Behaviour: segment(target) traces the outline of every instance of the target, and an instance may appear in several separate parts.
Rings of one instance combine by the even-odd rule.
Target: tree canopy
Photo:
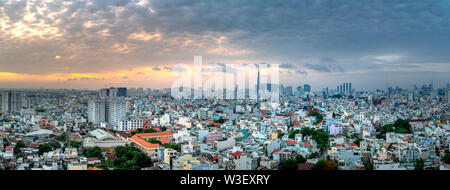
[[[312,170],[338,170],[338,164],[336,162],[327,160],[322,160],[320,161],[319,161],[315,164],[312,166]]]
[[[280,164],[280,170],[297,170],[298,166],[297,165],[298,161],[295,159],[289,159],[287,160],[283,160]]]
[[[135,147],[126,145],[128,146],[122,146],[116,147],[115,152],[117,158],[114,162],[115,169],[135,170],[143,168],[152,166],[151,158],[144,153],[139,151],[140,150]]]
[[[446,154],[443,159],[443,162],[446,164],[450,164],[450,154]]]
[[[60,144],[57,142],[52,142],[48,143],[40,144],[38,148],[39,150],[39,155],[41,155],[46,152],[60,148]]]
[[[101,149],[97,146],[93,148],[84,149],[82,153],[85,157],[96,157],[100,159],[102,159],[103,155]]]
[[[415,170],[423,170],[424,168],[424,160],[421,158],[417,159],[416,158],[415,165]]]
[[[398,119],[392,124],[388,124],[383,126],[379,129],[379,131],[381,134],[385,134],[389,132],[402,133],[412,133],[411,125],[410,124],[408,120]]]
[[[303,136],[311,136],[314,141],[316,141],[321,149],[325,149],[327,147],[329,140],[329,134],[324,131],[320,129],[316,129],[305,127],[306,128],[302,128],[300,132]]]

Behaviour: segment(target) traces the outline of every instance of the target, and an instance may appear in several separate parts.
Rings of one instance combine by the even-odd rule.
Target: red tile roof
[[[12,151],[13,147],[14,146],[10,145],[5,147],[6,151]]]
[[[280,151],[280,149],[275,149],[272,153],[272,154],[276,153]]]
[[[236,153],[231,153],[231,156],[236,157],[236,156],[240,156],[243,152],[239,151],[234,152]]]
[[[350,143],[351,146],[359,146],[355,143]]]
[[[287,141],[286,144],[291,145],[295,145],[297,143],[294,141]]]
[[[142,147],[146,148],[147,149],[155,149],[160,145],[158,144],[153,144],[148,142],[136,135],[135,135],[131,137],[131,140],[136,143]]]
[[[87,170],[102,170],[102,169],[95,167],[91,167],[87,168]]]
[[[169,142],[170,139],[165,136],[158,139],[158,140],[163,143],[164,143],[164,144]]]
[[[170,131],[167,131],[165,132],[148,133],[141,133],[135,135],[142,138],[160,137],[167,136],[173,136],[173,133]]]

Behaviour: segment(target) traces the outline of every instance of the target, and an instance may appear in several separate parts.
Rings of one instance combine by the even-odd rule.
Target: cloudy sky
[[[80,0],[76,1],[60,0],[0,0],[0,88],[42,87],[47,88],[99,88],[105,86],[118,86],[160,88],[169,87],[176,78],[170,74],[170,69],[177,63],[192,64],[194,55],[202,55],[204,63],[241,64],[261,63],[280,64],[282,69],[280,81],[288,85],[311,84],[314,91],[326,87],[335,88],[338,83],[351,82],[356,89],[372,89],[398,85],[407,88],[415,84],[421,85],[434,80],[435,86],[441,87],[450,81],[450,0],[407,0],[403,1],[393,0],[303,0],[299,1],[255,0],[186,1],[174,0]]]

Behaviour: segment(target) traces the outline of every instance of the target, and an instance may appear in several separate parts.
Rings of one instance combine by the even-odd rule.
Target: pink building
[[[207,135],[206,138],[206,142],[207,144],[212,143],[214,143],[216,140],[221,138],[222,137],[221,133],[211,133]]]
[[[328,127],[329,134],[335,136],[341,134],[342,134],[342,127],[335,124],[330,124]]]

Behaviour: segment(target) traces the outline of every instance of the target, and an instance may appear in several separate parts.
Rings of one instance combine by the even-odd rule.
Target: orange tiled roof
[[[146,141],[139,137],[140,136],[135,135],[131,137],[131,140],[134,142],[147,149],[154,149],[158,147],[160,145],[158,144],[153,144]]]
[[[272,154],[276,153],[280,151],[280,149],[275,149],[272,153]]]
[[[244,152],[238,151],[234,152],[236,153],[231,153],[231,156],[236,157],[234,156],[239,156]]]
[[[95,167],[91,167],[87,168],[87,170],[102,170],[102,169]]]
[[[158,140],[163,143],[168,143],[168,142],[170,139],[165,136],[158,139]]]
[[[351,146],[359,146],[355,143],[350,143]]]
[[[167,131],[165,132],[148,133],[143,133],[135,134],[139,137],[143,138],[156,137],[169,136],[173,136],[173,133],[170,131]]]
[[[286,144],[291,145],[295,145],[297,143],[294,141],[287,141]]]

